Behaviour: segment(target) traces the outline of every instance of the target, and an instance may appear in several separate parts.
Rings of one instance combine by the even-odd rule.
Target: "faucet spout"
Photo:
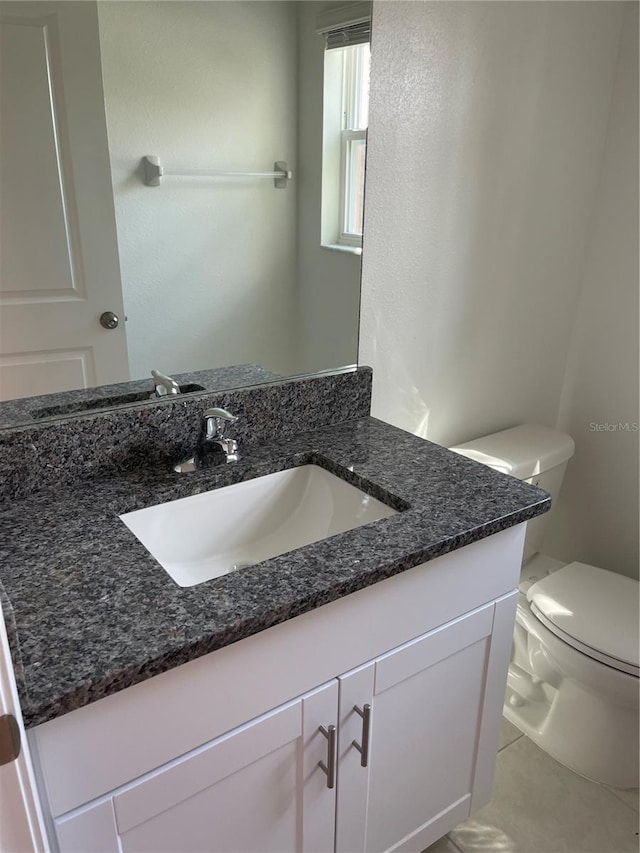
[[[225,435],[228,425],[235,423],[238,419],[228,411],[218,408],[211,408],[204,411],[200,437],[197,450],[203,455],[210,452],[224,453],[227,462],[238,461],[237,442]]]
[[[151,398],[181,394],[179,384],[172,377],[165,375],[152,368],[151,373],[154,383],[154,390],[150,395]]]
[[[200,433],[194,455],[188,459],[174,466],[174,470],[179,473],[184,473],[197,470],[207,464],[218,464],[238,461],[239,457],[237,441],[225,435],[227,427],[239,419],[226,410],[217,408],[210,408],[203,413]]]

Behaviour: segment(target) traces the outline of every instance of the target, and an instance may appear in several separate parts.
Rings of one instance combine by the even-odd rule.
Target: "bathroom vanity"
[[[206,850],[272,851],[387,850],[403,842],[402,849],[421,850],[489,799],[515,607],[514,588],[522,538],[519,527],[404,572],[32,730],[61,850],[187,851]]]
[[[327,382],[347,383],[355,380],[323,377],[293,389],[285,382],[280,393],[310,395],[300,404],[296,430],[278,430],[277,407],[269,423],[273,441],[245,442],[241,462],[185,475],[137,466],[69,484],[53,499],[47,487],[4,506],[3,603],[22,708],[52,845],[63,851],[343,851],[422,850],[490,799],[525,525],[550,506],[547,493],[358,413],[346,402],[349,417],[309,429],[321,409],[337,419],[346,409],[327,405]],[[119,518],[121,514],[311,463],[327,470],[396,511],[392,515],[194,586],[179,587]],[[156,407],[165,414],[192,403],[166,401]],[[214,521],[233,525],[234,517]]]

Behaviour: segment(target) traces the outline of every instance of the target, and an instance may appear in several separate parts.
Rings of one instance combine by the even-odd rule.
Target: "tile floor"
[[[425,853],[639,853],[638,825],[639,821],[638,791],[623,791],[607,788],[578,776],[547,755],[504,719],[497,765],[493,798],[489,804],[429,848]]]

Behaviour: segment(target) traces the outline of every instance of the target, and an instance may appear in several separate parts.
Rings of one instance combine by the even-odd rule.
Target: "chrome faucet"
[[[165,375],[152,368],[151,373],[154,383],[154,391],[150,394],[150,398],[155,398],[181,394],[179,385],[172,377]]]
[[[233,462],[238,460],[237,443],[234,439],[225,436],[226,428],[239,419],[224,409],[212,408],[205,411],[203,415],[202,427],[198,447],[199,452],[208,453],[212,448],[213,452],[221,451],[225,454],[227,462]]]
[[[200,433],[194,455],[186,460],[174,466],[174,471],[181,473],[191,472],[200,468],[210,460],[210,464],[218,464],[222,462],[236,462],[239,458],[237,441],[225,435],[227,427],[239,419],[224,409],[216,408],[206,409],[203,414]]]

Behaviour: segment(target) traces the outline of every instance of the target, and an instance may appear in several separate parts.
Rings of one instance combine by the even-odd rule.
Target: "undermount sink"
[[[395,510],[317,465],[308,464],[196,495],[120,515],[121,519],[179,586],[188,587],[372,522],[395,515]]]

